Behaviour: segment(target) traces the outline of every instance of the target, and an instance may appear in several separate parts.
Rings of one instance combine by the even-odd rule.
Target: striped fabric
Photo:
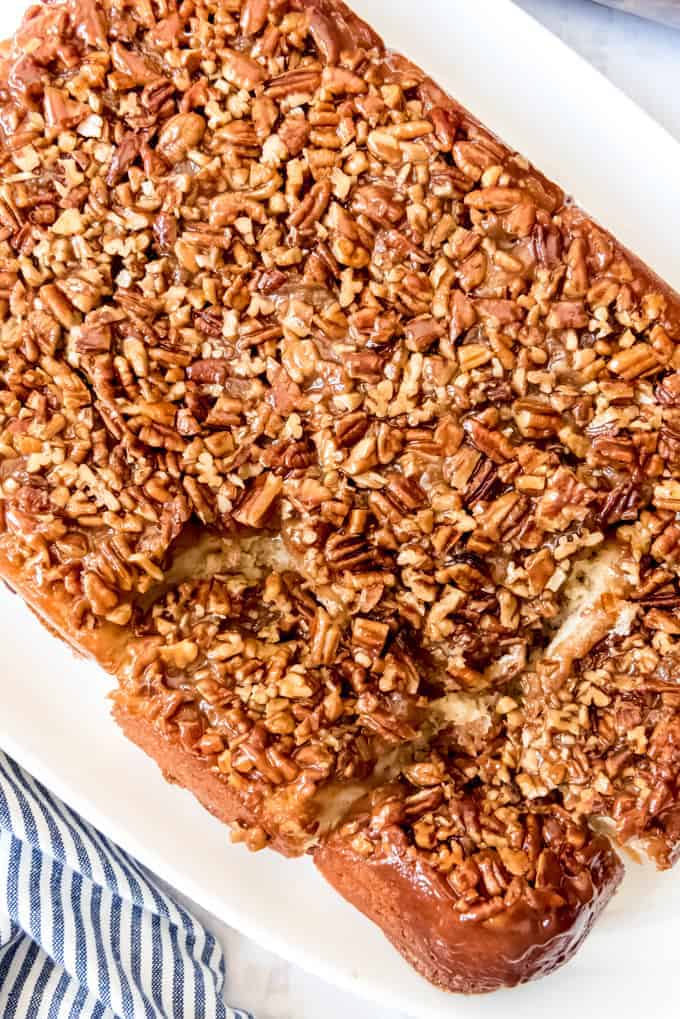
[[[0,751],[0,1016],[4,1019],[202,1019],[252,1019],[248,1013],[226,1007],[222,999],[225,970],[223,951],[210,933],[159,886],[145,869],[50,793]]]

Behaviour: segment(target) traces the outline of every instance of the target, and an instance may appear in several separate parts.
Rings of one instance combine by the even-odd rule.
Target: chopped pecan
[[[420,352],[427,350],[430,346],[444,334],[444,327],[431,316],[426,316],[409,321],[405,326],[404,330],[408,349]]]
[[[465,431],[476,448],[496,464],[502,464],[513,457],[513,447],[509,440],[499,431],[493,431],[488,428],[480,421],[474,418],[467,418],[463,425]]]
[[[354,446],[365,434],[368,428],[369,422],[368,416],[365,412],[359,411],[345,415],[337,421],[334,428],[337,444],[341,448]]]
[[[620,351],[609,361],[609,369],[626,380],[635,379],[659,368],[659,357],[653,348],[648,343],[640,342]]]
[[[363,535],[340,533],[329,536],[325,546],[325,555],[332,569],[356,571],[370,568],[373,562],[373,556],[368,544]]]
[[[286,147],[290,156],[297,156],[302,150],[307,142],[311,128],[309,123],[302,115],[289,115],[283,121],[279,127],[278,132],[279,137]]]
[[[280,477],[272,473],[267,473],[257,479],[247,490],[245,496],[239,503],[233,515],[235,520],[244,525],[257,528],[262,526],[269,515],[281,491],[283,483]]]
[[[478,462],[469,478],[463,487],[464,491],[464,499],[467,504],[473,504],[478,501],[490,498],[498,478],[498,472],[491,461],[485,458]]]
[[[574,521],[581,522],[587,515],[589,506],[596,498],[595,493],[578,479],[567,467],[560,467],[548,481],[546,492],[540,499],[537,519],[546,530],[553,531],[562,530]]]
[[[385,490],[388,497],[402,512],[407,513],[422,507],[426,502],[426,494],[415,478],[409,478],[397,473],[392,473],[387,476],[387,484]]]
[[[202,310],[196,317],[196,325],[200,332],[213,337],[221,336],[224,322],[224,316],[217,308],[208,308]],[[193,370],[190,377],[196,381],[200,381]]]
[[[224,384],[230,373],[230,363],[228,359],[224,358],[207,358],[193,362],[187,369],[187,375],[189,379],[198,383],[217,384]]]
[[[75,348],[78,353],[83,354],[103,353],[109,351],[112,343],[112,334],[111,327],[105,323],[86,323],[74,329],[72,335]]]
[[[171,164],[177,163],[184,159],[189,151],[197,146],[203,137],[206,127],[205,119],[197,113],[180,113],[173,117],[164,124],[157,141],[157,151]]]
[[[242,31],[246,35],[256,35],[262,31],[267,21],[269,7],[268,0],[245,0],[241,13],[240,23]]]
[[[520,431],[526,438],[546,438],[559,432],[563,422],[560,414],[555,411],[549,401],[535,397],[528,397],[516,401],[513,405],[513,415]]]
[[[302,96],[314,93],[321,83],[321,73],[317,70],[298,69],[286,72],[269,80],[265,88],[265,94],[273,99],[278,100],[291,96]]]
[[[119,42],[114,42],[111,46],[111,57],[114,67],[131,83],[135,85],[145,85],[155,83],[161,76],[149,60],[136,51],[128,48]]]
[[[266,75],[263,67],[254,59],[246,54],[227,47],[223,52],[223,73],[226,80],[242,89],[251,90],[265,80]]]
[[[353,353],[347,355],[344,362],[346,371],[350,378],[363,380],[369,382],[379,380],[382,376],[384,360],[380,354],[366,350]]]
[[[396,225],[400,222],[405,213],[405,207],[401,198],[393,189],[385,185],[374,184],[356,188],[353,193],[352,200],[352,211],[358,215],[365,215],[379,224]]]
[[[622,521],[635,519],[642,500],[642,493],[639,486],[631,482],[621,482],[607,494],[599,514],[599,521],[601,526],[610,526]]]
[[[533,244],[537,261],[542,266],[549,269],[553,269],[559,264],[562,252],[562,235],[556,227],[539,222],[535,225],[532,236]]]
[[[331,197],[331,186],[328,180],[315,183],[298,207],[288,218],[288,225],[301,232],[309,231],[317,223],[327,208]]]
[[[80,102],[71,99],[68,94],[48,85],[44,91],[44,116],[47,127],[62,130],[72,127],[85,119],[89,112],[89,107]]]
[[[487,320],[491,320],[502,326],[509,325],[522,319],[523,315],[522,310],[515,302],[509,300],[493,299],[483,299],[479,298],[473,301],[473,306],[478,315]]]
[[[328,612],[318,605],[314,618],[310,635],[310,659],[313,665],[332,665],[335,661],[336,654],[342,634],[339,626],[332,622]]]
[[[368,654],[370,660],[379,657],[383,651],[389,632],[389,626],[374,619],[369,619],[361,617],[354,617],[352,629],[352,640],[353,646]]]
[[[106,179],[110,187],[116,184],[126,175],[127,171],[139,154],[141,148],[142,136],[135,132],[127,132],[121,139],[114,152]]]
[[[75,34],[88,46],[94,49],[103,50],[107,44],[107,30],[108,26],[106,14],[99,6],[95,0],[71,0],[71,8]]]
[[[117,607],[119,599],[115,591],[106,585],[96,572],[86,572],[83,577],[83,590],[93,612],[99,616],[105,616]]]
[[[657,400],[665,406],[676,407],[680,407],[680,372],[665,376],[657,387],[655,393]]]
[[[284,369],[280,367],[272,377],[272,395],[275,408],[281,413],[289,414],[297,410],[302,409],[303,401],[301,388],[290,377]]]
[[[680,481],[670,480],[655,485],[653,493],[653,502],[656,508],[670,510],[677,513],[680,509]]]

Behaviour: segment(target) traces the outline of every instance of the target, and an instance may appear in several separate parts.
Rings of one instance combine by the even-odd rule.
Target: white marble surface
[[[680,138],[680,91],[678,87],[678,63],[680,59],[680,32],[594,4],[588,0],[517,0],[518,4],[549,28],[593,64],[671,132]],[[639,0],[640,7],[644,6],[644,0]]]
[[[597,6],[588,0],[517,0],[524,8],[600,69],[670,131],[680,139],[680,90],[678,86],[678,68],[680,61],[680,33]],[[233,1005],[250,1010],[257,1019],[409,1019],[405,1014],[382,1010],[336,989],[267,952],[201,910],[196,910],[225,946],[228,967],[227,998]]]

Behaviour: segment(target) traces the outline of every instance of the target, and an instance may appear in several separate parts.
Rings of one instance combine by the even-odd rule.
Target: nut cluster
[[[521,902],[538,915],[550,914],[588,901],[593,895],[592,865],[595,856],[603,850],[602,840],[592,836],[587,827],[574,821],[567,811],[553,803],[533,806],[490,798],[481,787],[469,788],[469,777],[433,751],[427,759],[404,767],[402,781],[385,787],[372,795],[355,817],[344,824],[344,833],[354,851],[361,855],[401,852],[424,861],[444,879],[460,923],[479,923],[503,913]]]
[[[462,912],[476,920],[508,907],[518,896],[555,910],[586,873],[587,816],[610,815],[621,839],[642,835],[660,864],[669,864],[680,841],[680,696],[677,689],[680,588],[680,301],[527,162],[498,141],[405,59],[387,52],[371,31],[325,0],[66,0],[33,7],[0,60],[0,552],[68,612],[77,630],[123,627],[131,639],[119,664],[120,700],[210,767],[255,809],[260,822],[239,833],[256,849],[272,837],[295,853],[321,836],[334,798],[353,805],[349,830],[366,855],[387,838],[401,839],[447,877]],[[584,564],[616,540],[630,565],[625,620],[588,642],[583,660],[560,668],[546,651]]]

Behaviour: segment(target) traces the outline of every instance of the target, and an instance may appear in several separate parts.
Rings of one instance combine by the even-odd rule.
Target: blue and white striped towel
[[[75,813],[0,751],[0,1016],[4,1019],[252,1019],[248,1013],[225,1006],[222,999],[225,971],[224,954],[212,935],[188,912],[169,896],[144,868]]]

